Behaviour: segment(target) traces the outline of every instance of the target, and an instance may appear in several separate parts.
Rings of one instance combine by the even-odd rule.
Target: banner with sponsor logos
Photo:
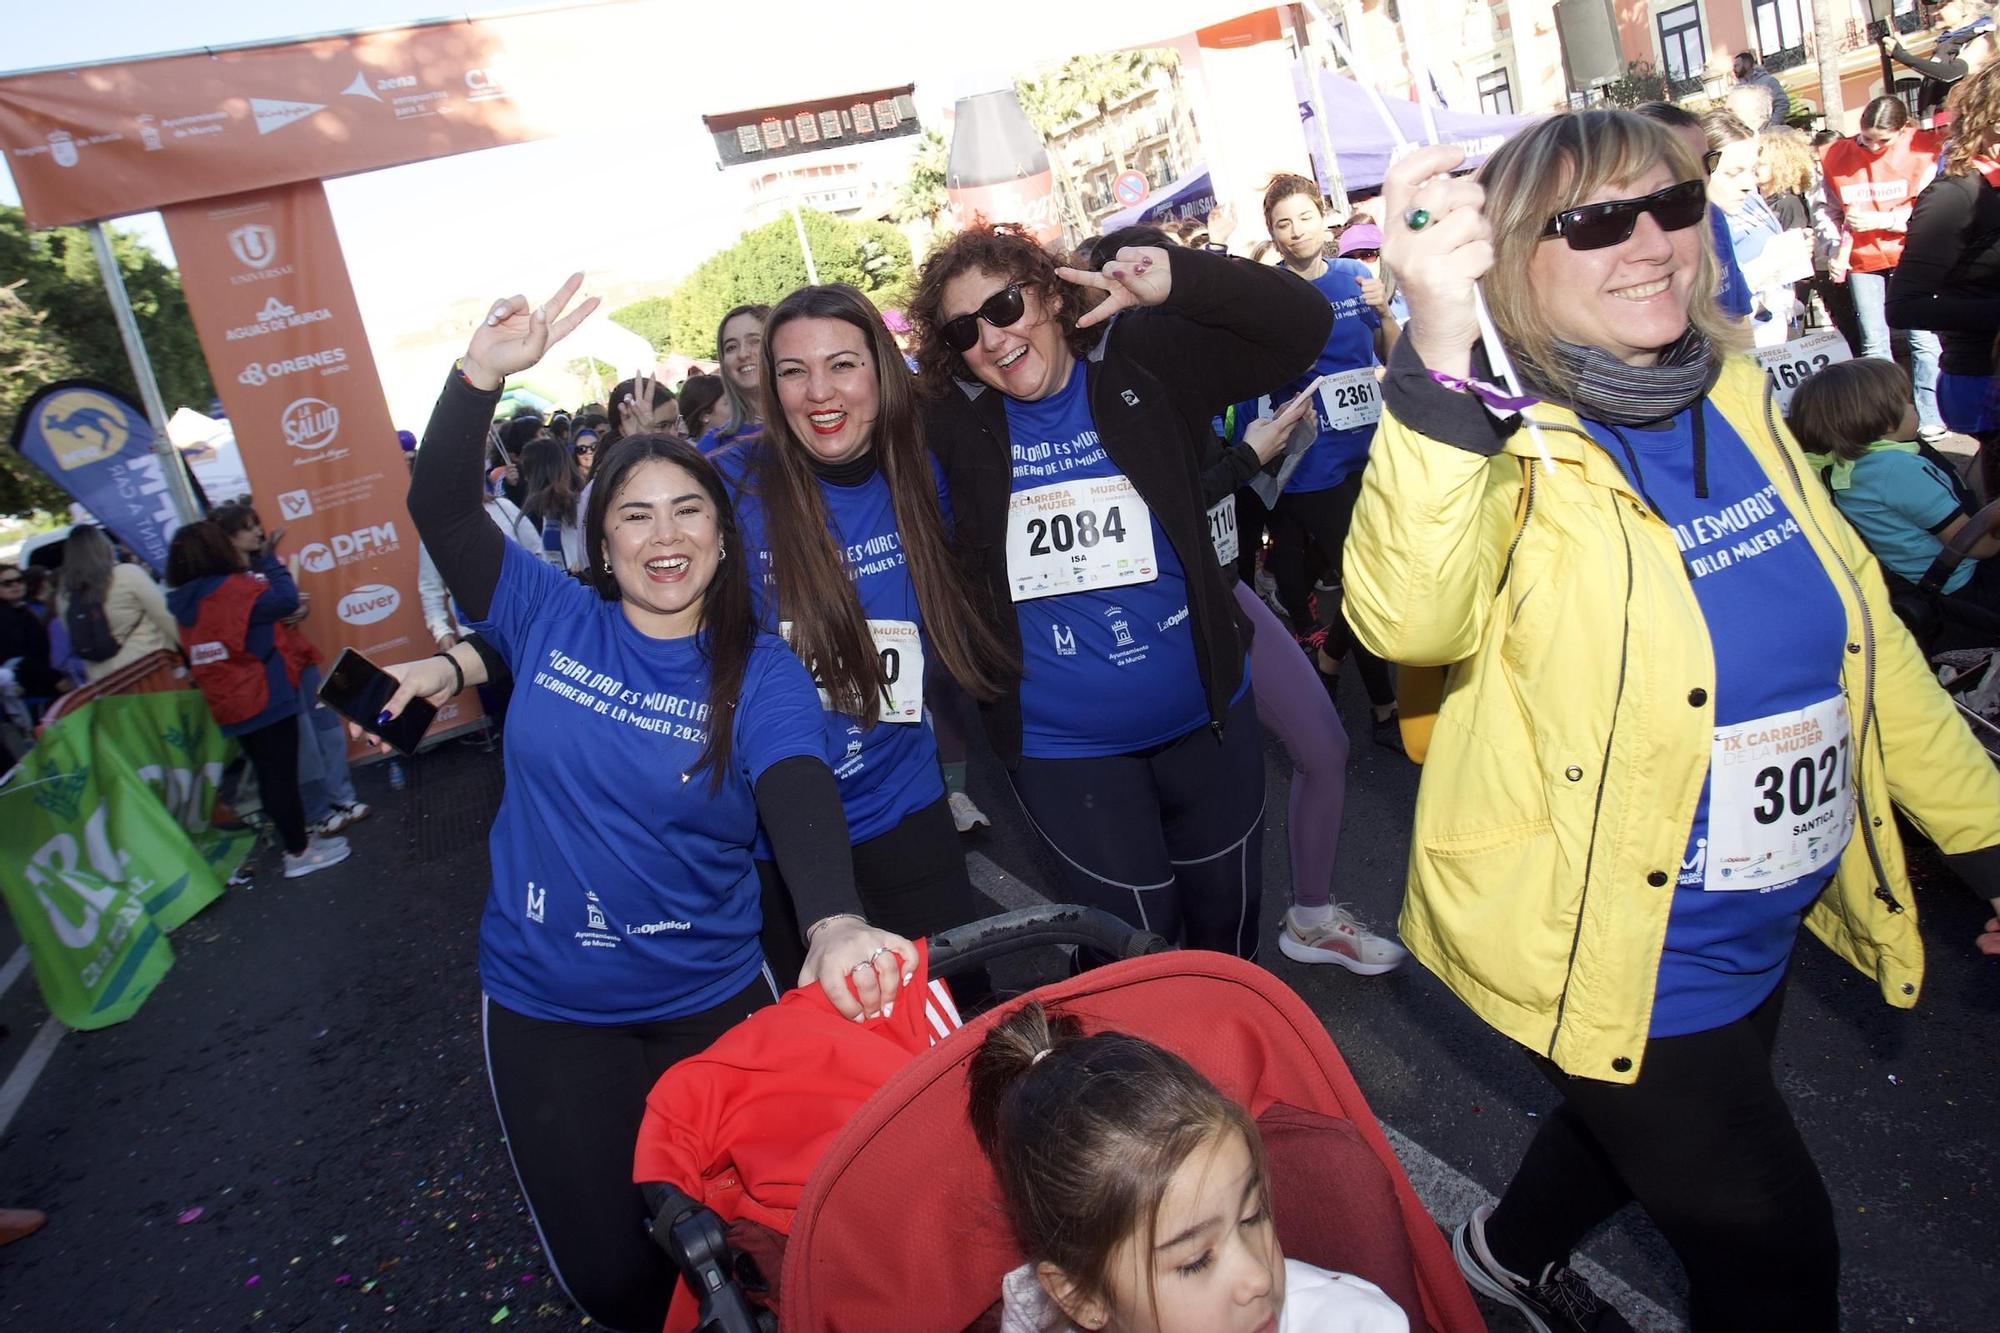
[[[178,520],[165,469],[155,449],[155,433],[143,410],[111,388],[92,380],[64,380],[36,392],[18,414],[12,438],[13,447],[88,511],[157,574],[164,574],[167,549]]]
[[[193,319],[227,413],[266,530],[286,529],[281,552],[290,558],[311,610],[302,627],[329,659],[348,646],[382,664],[434,651],[422,617],[417,580],[417,538],[404,504],[408,473],[360,317],[323,187],[312,181],[163,209]],[[441,725],[459,726],[479,716],[470,693],[440,712]]]
[[[226,881],[254,845],[254,833],[227,834],[208,825],[219,781],[235,746],[218,730],[199,692],[173,691],[99,698],[50,726],[0,790],[0,891],[29,953],[38,983],[52,1015],[73,1028],[96,1029],[120,1022],[134,1014],[174,961],[166,935],[222,895]]]

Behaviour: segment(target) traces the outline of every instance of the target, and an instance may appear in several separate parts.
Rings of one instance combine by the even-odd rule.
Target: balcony
[[[1808,60],[1806,45],[1802,42],[1798,46],[1765,53],[1763,63],[1766,70],[1774,74],[1806,64]]]

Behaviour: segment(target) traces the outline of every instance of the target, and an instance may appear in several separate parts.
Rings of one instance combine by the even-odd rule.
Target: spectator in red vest
[[[284,877],[299,878],[344,861],[351,851],[343,838],[311,835],[307,825],[298,779],[302,672],[311,664],[311,649],[301,636],[282,634],[280,622],[299,611],[299,592],[271,542],[264,545],[253,572],[219,523],[203,520],[180,527],[170,543],[167,565],[168,597],[195,679],[223,733],[239,739],[255,773],[265,814],[277,828],[284,848]]]

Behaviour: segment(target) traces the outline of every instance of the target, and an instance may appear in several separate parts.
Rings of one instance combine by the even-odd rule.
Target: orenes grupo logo
[[[338,408],[316,397],[303,397],[289,403],[281,415],[281,428],[287,443],[294,448],[316,452],[332,443],[338,434],[340,417]]]
[[[337,602],[336,611],[342,622],[354,625],[367,625],[376,623],[393,615],[400,605],[400,594],[394,587],[384,584],[372,583],[359,586],[346,594]]]

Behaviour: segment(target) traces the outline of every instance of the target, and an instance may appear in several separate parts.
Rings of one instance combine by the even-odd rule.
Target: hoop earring
[[[718,561],[725,560],[727,556],[727,552],[726,547],[719,546],[718,553]]]
[[[612,573],[612,568],[611,563],[608,558],[604,560],[602,568],[604,573],[608,574]]]

